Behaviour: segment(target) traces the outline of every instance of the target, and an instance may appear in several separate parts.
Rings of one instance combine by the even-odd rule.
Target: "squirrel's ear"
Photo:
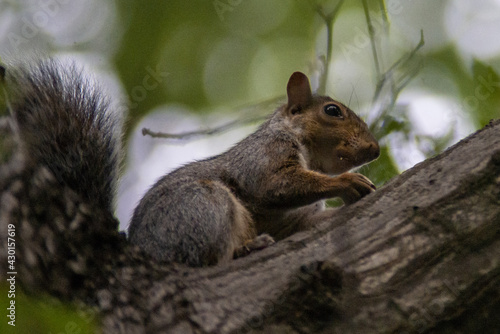
[[[300,72],[294,72],[291,76],[287,84],[288,108],[293,108],[292,112],[296,112],[300,110],[310,104],[312,99],[312,94],[310,86],[308,77],[304,74]]]

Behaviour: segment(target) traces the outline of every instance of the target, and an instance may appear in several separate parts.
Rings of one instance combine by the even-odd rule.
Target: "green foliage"
[[[465,106],[470,109],[470,113],[478,126],[482,127],[488,123],[491,119],[500,118],[500,76],[494,71],[492,67],[476,59],[475,58],[472,68],[473,78],[472,82],[473,90],[470,91],[471,95],[466,96],[464,99]]]
[[[443,77],[447,74],[453,78],[453,85],[445,84],[441,81],[427,82],[429,88],[444,95],[455,96],[455,89],[458,89],[458,100],[460,109],[469,114],[477,128],[483,127],[492,119],[500,117],[500,77],[492,67],[479,60],[474,59],[470,67],[466,66],[457,51],[455,47],[450,45],[445,47],[438,51],[427,56],[428,66],[434,68],[443,72]]]
[[[15,298],[8,298],[8,286],[4,284],[0,286],[0,303],[4,311],[4,315],[0,325],[0,333],[28,333],[32,334],[43,333],[50,333],[54,334],[65,333],[95,333],[97,329],[95,315],[90,312],[84,312],[71,305],[64,304],[50,296],[40,297],[27,296],[17,288],[15,294]],[[5,316],[11,312],[6,309],[10,306],[11,300],[15,300],[15,328],[7,323],[12,320]]]
[[[201,0],[191,1],[128,1],[119,2],[122,19],[127,25],[122,42],[115,58],[115,65],[132,105],[129,116],[131,128],[155,107],[170,102],[181,103],[194,110],[203,110],[222,105],[227,107],[248,103],[250,92],[248,75],[255,69],[255,62],[263,48],[258,46],[266,45],[269,52],[275,53],[276,65],[281,68],[279,82],[284,82],[290,73],[305,66],[312,50],[317,29],[314,12],[309,4],[288,0],[228,1],[224,0],[210,1]],[[161,73],[158,84],[147,78],[152,70]],[[156,87],[148,90],[149,85]]]

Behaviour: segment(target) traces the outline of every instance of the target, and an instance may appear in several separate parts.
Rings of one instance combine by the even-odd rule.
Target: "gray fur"
[[[110,212],[114,211],[114,197],[117,184],[121,154],[121,129],[120,118],[108,110],[110,104],[93,81],[84,76],[75,66],[64,67],[56,61],[50,59],[16,67],[8,67],[6,71],[6,79],[13,115],[18,126],[20,136],[33,160],[46,165],[61,183],[66,184],[89,202]]]

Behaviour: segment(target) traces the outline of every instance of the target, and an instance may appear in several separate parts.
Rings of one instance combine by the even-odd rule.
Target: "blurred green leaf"
[[[451,77],[452,80],[457,86],[461,95],[467,95],[471,88],[471,77],[466,68],[455,46],[451,45],[447,45],[432,53],[427,54],[425,58],[426,66],[440,71],[442,78]],[[437,94],[449,95],[454,93],[453,88],[438,80],[431,81],[426,81],[425,85]]]
[[[479,60],[475,59],[472,66],[473,80],[473,90],[470,91],[470,95],[464,97],[463,105],[471,111],[470,115],[476,122],[481,127],[489,123],[490,120],[494,118],[500,118],[500,78],[493,68]]]
[[[33,334],[40,333],[95,333],[97,329],[96,322],[97,319],[94,313],[78,311],[74,306],[61,303],[52,297],[47,296],[43,297],[38,297],[28,296],[21,292],[18,286],[16,285],[15,298],[8,298],[8,286],[3,283],[0,287],[0,303],[5,314],[0,324],[0,333],[28,333]],[[12,320],[7,316],[12,313],[6,309],[11,306],[11,300],[15,301],[15,328],[7,323]]]
[[[441,69],[443,78],[450,75],[460,94],[457,98],[461,109],[469,114],[474,122],[476,128],[484,127],[491,119],[500,117],[500,80],[499,76],[492,67],[474,58],[471,68],[467,68],[455,47],[450,45],[443,48],[437,52],[431,54],[426,57],[427,65],[432,65],[437,69]],[[426,85],[437,93],[454,96],[453,87],[440,81],[426,82]]]

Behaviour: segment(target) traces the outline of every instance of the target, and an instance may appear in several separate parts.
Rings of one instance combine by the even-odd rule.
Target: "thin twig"
[[[323,20],[326,26],[327,30],[327,42],[325,62],[323,71],[320,77],[318,90],[318,94],[324,95],[326,92],[327,81],[329,70],[330,62],[331,64],[333,45],[333,26],[337,15],[341,7],[345,0],[340,0],[332,12],[328,14],[324,13],[323,9],[320,5],[316,7],[316,12]]]
[[[415,65],[401,74],[399,78],[393,79],[398,70],[408,65],[410,61],[414,59],[415,54],[424,46],[424,38],[423,31],[421,31],[421,37],[419,42],[412,50],[401,57],[383,74],[377,84],[372,103],[374,107],[370,114],[374,115],[371,121],[371,129],[376,133],[377,124],[381,124],[388,114],[395,106],[400,93],[417,74],[420,68],[420,65]],[[389,96],[385,101],[381,101],[381,95],[384,88],[390,79],[391,84]]]
[[[379,80],[381,73],[379,59],[376,47],[375,40],[375,32],[372,24],[367,2],[366,0],[362,0],[364,12],[370,38],[370,42],[372,50],[372,54],[374,59],[374,63],[377,79],[378,80]]]
[[[421,30],[421,36],[419,42],[414,48],[414,49],[405,55],[404,55],[399,59],[388,69],[387,73],[394,71],[397,67],[401,65],[402,66],[407,63],[410,59],[412,59],[417,52],[425,45],[424,38],[423,30]]]
[[[389,24],[390,26],[389,19],[387,13],[387,8],[384,0],[379,0],[379,5],[380,11],[384,24],[384,29],[386,34],[390,33],[389,32]]]
[[[420,68],[420,64],[417,66],[415,66],[402,75],[402,76],[398,81],[395,92],[395,96],[396,98],[399,94],[406,86],[418,73]]]
[[[407,64],[424,45],[425,44],[424,39],[423,30],[421,30],[421,37],[419,43],[415,46],[413,50],[399,58],[386,72],[382,74],[377,83],[374,95],[372,100],[374,103],[379,99],[382,89],[386,82],[388,78],[391,78],[393,74],[398,68],[403,66]]]
[[[190,141],[198,139],[201,137],[223,133],[235,128],[254,123],[264,121],[269,115],[268,111],[264,112],[266,113],[258,112],[256,114],[255,110],[259,110],[268,109],[269,106],[274,105],[278,102],[282,101],[285,97],[281,96],[279,97],[270,99],[255,105],[246,106],[239,109],[239,113],[246,115],[251,115],[251,116],[239,118],[217,127],[186,132],[176,134],[153,131],[147,128],[142,128],[142,134],[145,136],[150,136],[154,138],[162,138],[175,140]]]
[[[199,130],[186,132],[175,134],[160,132],[154,132],[147,128],[142,128],[142,133],[145,137],[147,135],[156,138],[162,138],[180,140],[192,140],[202,136],[208,136],[222,133],[230,130],[234,128],[264,120],[268,117],[267,116],[257,116],[239,119],[234,120],[222,125],[217,127]]]

